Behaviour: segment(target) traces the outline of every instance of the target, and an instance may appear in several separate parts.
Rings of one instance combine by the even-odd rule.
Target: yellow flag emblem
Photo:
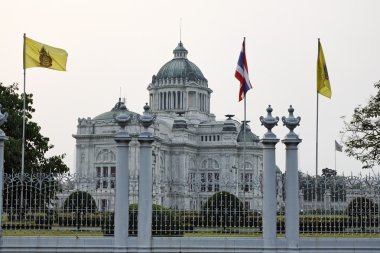
[[[329,77],[325,60],[321,44],[318,38],[318,49],[317,70],[317,92],[320,94],[329,98],[331,98],[332,93],[330,84]]]
[[[58,48],[53,47],[33,40],[29,38],[25,37],[24,54],[24,69],[28,68],[37,67],[41,67],[46,68],[63,71],[66,71],[66,65],[68,54],[65,50]]]

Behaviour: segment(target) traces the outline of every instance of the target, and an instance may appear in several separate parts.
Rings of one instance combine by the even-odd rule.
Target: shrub
[[[65,200],[64,205],[64,210],[67,212],[75,212],[92,213],[96,212],[97,208],[96,203],[94,199],[89,193],[82,191],[76,191],[69,195],[69,197]]]
[[[202,214],[204,219],[203,226],[215,226],[224,227],[237,226],[241,226],[248,223],[249,213],[245,210],[242,202],[234,195],[224,191],[216,193],[212,196],[207,201],[202,208]]]
[[[352,200],[349,204],[347,208],[347,214],[352,217],[363,217],[374,216],[378,214],[378,205],[372,201],[372,200],[365,197],[357,197]]]

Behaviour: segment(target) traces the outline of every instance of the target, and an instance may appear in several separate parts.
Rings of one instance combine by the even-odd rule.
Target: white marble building
[[[174,58],[162,66],[156,75],[153,75],[152,80],[148,86],[150,111],[157,115],[156,123],[151,127],[155,137],[153,148],[153,173],[154,183],[153,187],[155,203],[169,207],[188,208],[198,208],[214,193],[218,191],[227,191],[236,195],[251,209],[262,210],[262,160],[263,150],[258,138],[247,125],[244,138],[242,124],[228,116],[226,120],[217,121],[210,110],[210,103],[212,91],[208,86],[208,82],[199,68],[186,57],[188,53],[181,41],[173,51]],[[120,99],[112,109],[93,118],[78,118],[77,133],[72,136],[76,139],[76,172],[80,174],[90,176],[94,175],[99,178],[96,188],[103,191],[114,192],[114,178],[116,171],[116,144],[113,137],[119,128],[112,117],[121,110],[119,106],[123,103]],[[137,140],[137,136],[143,128],[134,120],[126,127],[132,138],[130,145],[130,185],[132,190],[136,190],[136,185],[139,162],[139,144]],[[112,200],[101,197],[97,197],[99,208],[105,208]],[[282,190],[279,190],[279,199],[282,203]],[[280,189],[282,189],[281,180],[278,180]],[[129,110],[129,114],[138,115]]]

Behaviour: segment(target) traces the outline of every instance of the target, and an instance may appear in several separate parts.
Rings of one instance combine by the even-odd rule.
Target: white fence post
[[[267,117],[260,116],[261,123],[269,130],[265,133],[261,141],[264,147],[263,156],[263,175],[264,179],[263,186],[263,228],[264,248],[274,248],[276,244],[277,221],[276,214],[277,209],[276,186],[276,175],[275,152],[275,146],[279,140],[276,136],[271,130],[276,125],[279,120],[278,116],[274,118],[271,114],[273,110],[269,104],[267,111]]]
[[[119,131],[115,136],[115,140],[117,143],[117,153],[116,176],[116,185],[115,208],[114,226],[115,246],[125,247],[127,242],[128,237],[129,223],[129,158],[129,142],[132,140],[125,128],[127,124],[131,119],[130,115],[126,114],[126,108],[124,104],[119,108],[123,110],[119,115],[115,117],[116,122],[120,125],[121,129]]]
[[[2,220],[3,202],[3,189],[4,165],[4,142],[7,138],[3,130],[0,129],[0,235],[1,237],[2,227]],[[0,106],[0,126],[4,124],[7,120],[8,113],[1,114],[1,104]]]
[[[282,141],[286,146],[286,183],[285,188],[286,192],[285,209],[285,223],[286,237],[287,243],[289,248],[298,248],[299,244],[299,191],[298,168],[298,150],[297,146],[302,140],[292,131],[298,126],[301,119],[300,117],[295,118],[293,115],[294,110],[291,105],[288,110],[289,114],[288,118],[282,116],[282,120],[284,124],[290,131],[285,137]]]
[[[152,173],[152,143],[154,140],[152,133],[150,133],[148,129],[155,119],[149,112],[150,107],[146,104],[144,107],[144,112],[142,116],[138,118],[139,122],[144,126],[144,131],[139,135],[138,140],[140,144],[140,159],[139,180],[138,217],[138,234],[139,252],[151,252],[152,224],[152,193],[153,195],[152,188],[153,184]]]

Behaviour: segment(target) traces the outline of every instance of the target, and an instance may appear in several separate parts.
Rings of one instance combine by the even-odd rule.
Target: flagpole
[[[243,207],[245,210],[245,184],[246,186],[245,177],[245,169],[246,171],[245,162],[246,140],[245,140],[246,116],[246,93],[244,93],[244,114],[243,131],[243,167]],[[244,52],[245,50],[245,40],[246,38],[244,36]]]
[[[25,58],[25,53],[26,41],[25,43],[26,38],[26,34],[24,32],[23,40],[24,38],[23,51],[23,94],[23,117],[22,136],[22,149],[21,168],[21,174],[23,177],[24,173],[24,169],[25,153],[25,122],[26,94],[26,77]]]
[[[21,202],[20,205],[22,211],[24,198],[23,197],[23,187],[24,171],[25,151],[25,122],[26,94],[26,77],[25,58],[26,39],[26,35],[24,32],[23,41],[23,89],[23,117],[22,136],[22,149],[21,168],[21,193],[20,200]]]
[[[244,97],[244,113],[243,130],[243,166],[243,206],[245,209],[245,191],[246,181],[245,175],[246,169],[245,160],[246,156],[245,158],[246,148],[246,116],[246,94]]]
[[[336,143],[334,143],[335,145],[334,149],[335,151],[335,172],[336,170],[336,150],[337,152],[336,147]]]
[[[318,90],[317,93],[317,98],[316,102],[317,106],[316,121],[316,159],[315,178],[315,200],[317,203],[317,186],[318,182],[317,178],[318,174],[318,136],[319,114],[319,99]]]

